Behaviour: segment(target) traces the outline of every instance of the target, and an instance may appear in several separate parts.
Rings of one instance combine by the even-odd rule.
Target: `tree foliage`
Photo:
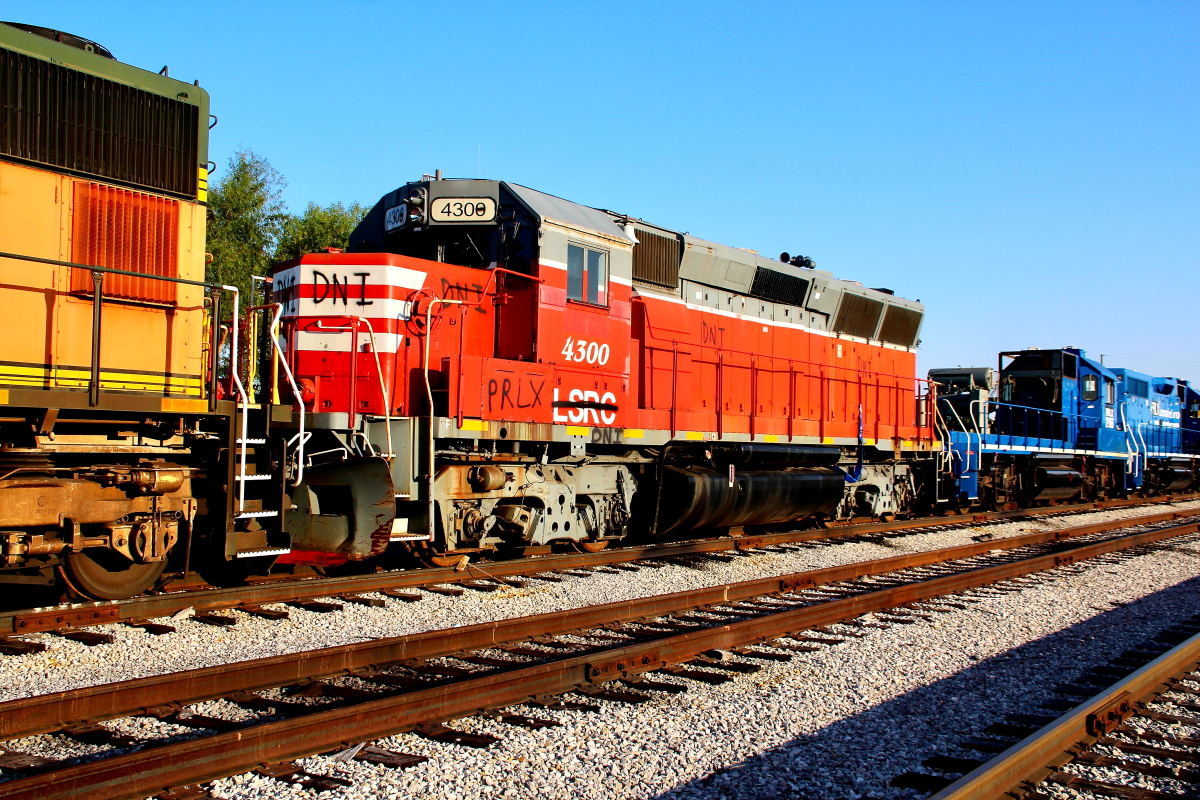
[[[207,251],[213,256],[206,269],[206,281],[237,286],[242,293],[243,306],[250,301],[251,276],[267,276],[274,263],[332,247],[346,249],[351,233],[369,209],[355,202],[348,207],[339,202],[324,207],[312,202],[298,217],[289,213],[281,196],[288,182],[265,158],[244,148],[229,159],[224,175],[211,186],[208,198]]]
[[[370,209],[355,203],[347,207],[338,202],[325,207],[311,202],[300,216],[291,216],[285,221],[274,252],[274,261],[283,261],[297,258],[306,253],[318,252],[328,248],[347,249],[350,234]]]
[[[213,256],[206,269],[206,280],[239,287],[244,299],[249,297],[252,275],[266,275],[269,271],[273,254],[289,217],[281,195],[287,181],[264,158],[244,148],[230,158],[225,173],[211,188],[208,198],[207,251]]]

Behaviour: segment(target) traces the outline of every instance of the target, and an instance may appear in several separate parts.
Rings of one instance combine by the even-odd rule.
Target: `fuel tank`
[[[1083,485],[1083,477],[1081,473],[1073,469],[1062,467],[1048,466],[1037,468],[1036,473],[1036,482],[1031,500],[1058,499],[1063,499],[1072,497],[1079,493]]]
[[[1172,466],[1157,472],[1156,478],[1161,490],[1167,492],[1183,489],[1190,485],[1193,479],[1193,473],[1189,467]]]
[[[731,488],[728,475],[701,468],[667,467],[665,471],[658,531],[663,532],[701,528],[716,528],[781,523],[832,512],[844,496],[845,479],[842,474],[830,468],[798,468],[763,471],[737,471]]]
[[[742,443],[714,450],[714,457],[723,463],[760,469],[767,467],[783,468],[788,467],[820,467],[831,466],[838,463],[841,453],[840,448],[803,445],[764,443]]]

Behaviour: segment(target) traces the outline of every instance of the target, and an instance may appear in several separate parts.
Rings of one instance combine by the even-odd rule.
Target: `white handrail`
[[[287,358],[279,342],[279,326],[283,308],[282,303],[274,303],[276,311],[271,324],[271,341],[282,366],[287,380],[299,407],[300,418],[299,423],[299,433],[289,439],[288,445],[298,441],[297,450],[297,473],[295,479],[296,485],[302,481],[304,465],[304,447],[307,440],[305,433],[306,412],[302,395],[296,382]]]
[[[239,449],[240,465],[240,475],[246,475],[246,440],[248,436],[248,425],[249,399],[240,377],[237,358],[238,322],[240,292],[236,286],[221,286],[223,290],[232,291],[234,296],[230,338],[230,373],[236,386],[239,398],[239,406],[242,412],[241,437],[241,445]],[[238,499],[237,514],[243,513],[245,500],[245,479],[238,482]]]
[[[434,433],[432,428],[434,413],[433,398],[429,374],[430,341],[432,337],[432,310],[435,303],[440,305],[463,304],[464,300],[450,300],[434,297],[429,300],[426,310],[426,322],[423,366],[425,387],[429,406],[429,413],[430,427],[428,445],[427,504],[429,530],[428,540],[433,541],[436,526],[434,517],[435,511],[434,488],[436,473],[434,464],[435,460]]]

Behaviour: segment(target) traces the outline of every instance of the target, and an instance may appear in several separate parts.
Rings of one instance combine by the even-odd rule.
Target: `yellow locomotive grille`
[[[74,191],[73,214],[72,257],[73,262],[160,276],[178,277],[179,201],[94,183],[76,182]],[[176,305],[176,283],[122,275],[106,274],[103,281],[104,297],[157,304]],[[92,275],[86,270],[72,269],[71,293],[91,294],[93,288]]]

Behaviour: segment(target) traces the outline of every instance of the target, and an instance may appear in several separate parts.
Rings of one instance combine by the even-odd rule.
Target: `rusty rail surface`
[[[75,800],[141,798],[172,786],[201,783],[271,763],[290,760],[410,730],[422,724],[439,722],[656,670],[696,658],[705,652],[767,641],[802,630],[850,620],[867,613],[939,597],[1200,531],[1200,523],[1191,522],[1117,537],[992,566],[969,568],[960,572],[722,624],[503,671],[489,673],[207,737],[145,749],[0,784],[0,798],[71,798]],[[797,575],[580,609],[553,614],[330,649],[13,702],[0,706],[0,720],[20,707],[31,720],[39,703],[82,711],[108,691],[114,696],[113,716],[120,702],[150,706],[149,694],[131,695],[119,687],[163,687],[186,676],[175,688],[204,698],[268,682],[275,686],[304,676],[299,663],[330,675],[389,661],[492,645],[501,639],[498,631],[529,636],[540,630],[579,630],[614,621],[662,615],[685,607],[733,602],[738,596],[763,596],[877,573],[864,562]],[[1063,530],[942,550],[942,561],[964,558],[994,550],[1064,538]],[[890,570],[935,563],[930,552],[888,559]],[[221,679],[221,671],[240,680]]]
[[[1121,721],[1173,687],[1173,681],[1200,666],[1200,634],[1196,634],[1162,655],[974,770],[932,796],[927,800],[991,800],[1007,796],[1021,796],[1118,726]]]
[[[0,612],[0,636],[51,631],[168,616],[191,607],[200,612],[407,588],[485,577],[508,578],[546,571],[608,565],[647,559],[751,549],[804,542],[918,530],[928,527],[964,525],[1137,506],[1179,502],[1200,498],[1200,494],[1152,498],[1136,498],[1081,504],[835,527],[831,528],[626,547],[594,553],[576,553],[491,562],[482,567],[470,564],[464,573],[450,568],[426,568],[341,577],[283,580],[247,586],[173,591],[121,600],[92,602]]]

